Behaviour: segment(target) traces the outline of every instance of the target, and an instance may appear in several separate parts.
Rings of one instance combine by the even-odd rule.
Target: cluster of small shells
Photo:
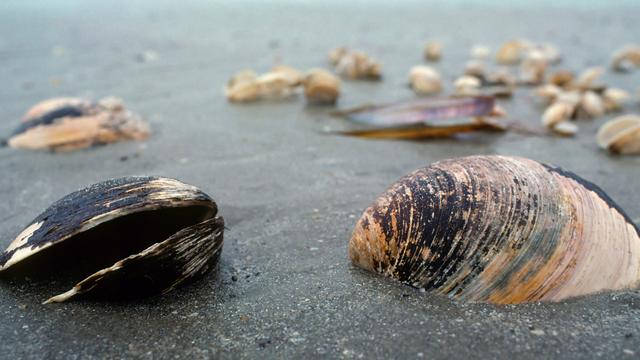
[[[305,96],[309,102],[324,103],[335,103],[340,94],[341,81],[334,74],[322,69],[312,69],[305,73],[289,66],[279,65],[272,68],[272,70],[259,76],[253,70],[243,70],[235,74],[228,82],[224,90],[225,94],[230,102],[251,102],[263,99],[281,99],[290,97],[296,94],[299,87],[303,86]]]
[[[547,84],[541,86],[536,89],[536,95],[544,100],[548,105],[542,116],[542,125],[561,135],[572,136],[578,131],[577,126],[573,123],[569,123],[570,120],[582,118],[597,118],[602,116],[606,113],[617,111],[621,109],[624,103],[630,96],[627,92],[621,89],[607,87],[597,81],[606,70],[602,67],[592,67],[583,71],[577,78],[569,71],[561,70],[551,74]]]

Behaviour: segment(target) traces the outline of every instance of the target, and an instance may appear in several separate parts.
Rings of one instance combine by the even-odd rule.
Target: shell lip
[[[200,206],[211,209],[210,216],[214,217],[217,213],[217,207],[214,201],[206,194],[194,187],[169,178],[153,176],[134,176],[108,180],[74,192],[59,200],[35,219],[31,223],[25,230],[39,223],[44,231],[47,226],[41,226],[48,222],[51,224],[44,234],[35,234],[39,227],[22,237],[22,244],[13,245],[22,234],[18,236],[5,252],[0,253],[0,274],[14,265],[31,256],[45,249],[112,220],[147,211],[154,211],[164,209]],[[118,203],[114,206],[108,205],[107,208],[111,208],[111,212],[102,212],[103,208],[98,209],[101,213],[80,221],[78,225],[70,227],[69,232],[52,240],[43,242],[31,241],[31,237],[43,237],[55,232],[60,223],[69,221],[66,216],[56,218],[56,212],[75,212],[79,211],[73,206],[76,202],[111,204],[116,202],[112,200],[122,200],[117,197],[125,192],[128,196],[130,191],[140,191],[144,186],[148,187],[141,193],[142,199],[134,193],[125,203]],[[186,201],[182,193],[176,203],[166,199],[162,202],[154,200],[154,195],[158,193],[157,187],[179,187],[179,191],[188,191],[190,196]],[[140,201],[146,204],[139,207]]]
[[[217,208],[210,202],[201,200],[187,203],[180,206],[157,208],[137,208],[125,213],[120,213],[113,217],[103,217],[97,221],[86,226],[80,227],[75,231],[65,236],[42,245],[23,248],[19,247],[0,254],[0,274],[27,259],[27,258],[55,245],[61,243],[82,233],[113,220],[131,215],[148,211],[150,212],[165,209],[170,209],[185,208],[197,206],[203,206],[214,210],[212,216],[215,216]]]

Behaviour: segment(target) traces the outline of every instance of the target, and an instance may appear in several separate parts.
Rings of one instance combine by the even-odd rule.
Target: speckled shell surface
[[[134,281],[141,276],[154,277],[154,284],[158,291],[170,290],[180,283],[208,271],[218,259],[222,246],[223,219],[217,215],[217,206],[209,196],[195,187],[173,179],[158,177],[128,177],[99,183],[69,194],[52,205],[26,227],[0,256],[0,272],[26,261],[36,254],[101,225],[133,214],[148,213],[157,210],[195,207],[207,209],[203,219],[195,219],[197,224],[186,226],[167,238],[152,239],[152,245],[138,253],[116,262],[113,266],[100,270],[75,286],[72,290],[49,301],[62,301],[90,290],[98,290],[109,285],[117,285],[114,278],[121,282]],[[81,241],[93,241],[90,237]]]
[[[555,301],[605,290],[623,289],[636,285],[640,277],[640,239],[638,229],[629,218],[600,188],[570,172],[523,158],[496,156],[474,156],[438,162],[403,177],[382,194],[364,213],[356,225],[349,244],[349,256],[357,266],[397,279],[412,286],[447,295],[458,300],[502,304],[536,301]]]

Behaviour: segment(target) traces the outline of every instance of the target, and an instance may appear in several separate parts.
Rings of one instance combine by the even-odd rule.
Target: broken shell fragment
[[[597,142],[600,147],[608,150],[613,153],[622,154],[640,154],[640,116],[634,115],[624,115],[609,121],[601,126],[597,134]]]
[[[70,271],[75,283],[77,277],[85,278],[67,291],[51,298],[46,302],[59,302],[82,296],[105,298],[129,298],[167,292],[204,274],[215,266],[222,248],[224,223],[222,217],[217,216],[217,206],[210,197],[195,187],[169,178],[153,177],[130,177],[102,182],[68,195],[52,205],[23,230],[0,256],[0,273],[32,277],[44,274],[60,275]]]
[[[44,101],[32,107],[24,116],[20,125],[7,140],[9,147],[34,150],[44,149],[58,152],[75,150],[127,140],[144,140],[150,135],[150,127],[142,118],[126,109],[121,99],[110,97],[94,103],[88,100],[80,98],[56,98]]]
[[[632,68],[636,68],[640,67],[640,46],[634,45],[629,45],[617,51],[616,51],[612,57],[612,65],[613,70],[622,72],[631,70]]]
[[[425,60],[434,62],[440,60],[442,56],[442,50],[443,48],[441,43],[437,41],[430,41],[425,44],[424,49],[424,56]]]
[[[230,102],[236,102],[241,103],[246,102],[250,102],[263,99],[284,99],[290,97],[295,94],[296,87],[301,84],[301,73],[292,67],[280,65],[275,67],[272,71],[263,74],[259,76],[254,72],[250,70],[243,70],[235,74],[228,82],[224,90],[224,92]]]
[[[389,187],[364,213],[355,226],[349,245],[349,256],[355,265],[431,292],[443,294],[460,301],[512,304],[535,301],[556,301],[602,291],[624,289],[635,285],[640,279],[640,241],[639,230],[628,216],[600,188],[570,172],[523,158],[499,156],[473,156],[441,161],[407,175]]]
[[[410,83],[411,88],[418,94],[435,94],[442,91],[442,81],[439,73],[431,67],[419,65],[412,68],[409,75]]]
[[[311,69],[305,76],[304,81],[303,79],[304,92],[308,102],[320,104],[335,104],[340,94],[341,82],[339,78],[328,71],[321,69]]]
[[[520,81],[525,84],[530,85],[537,85],[542,83],[544,79],[545,73],[547,66],[547,61],[544,56],[542,52],[537,50],[533,50],[528,52],[526,57],[522,63],[520,67]]]

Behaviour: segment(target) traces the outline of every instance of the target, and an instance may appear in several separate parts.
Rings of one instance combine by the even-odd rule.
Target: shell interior
[[[195,188],[172,179],[147,177],[143,178],[126,178],[107,182],[70,194],[53,205],[33,221],[0,256],[0,272],[8,276],[28,277],[38,279],[54,278],[72,282],[88,277],[62,296],[54,297],[50,301],[61,301],[85,293],[100,297],[121,298],[136,297],[170,289],[209,270],[218,258],[222,245],[223,219],[216,216],[217,207],[209,197]]]

